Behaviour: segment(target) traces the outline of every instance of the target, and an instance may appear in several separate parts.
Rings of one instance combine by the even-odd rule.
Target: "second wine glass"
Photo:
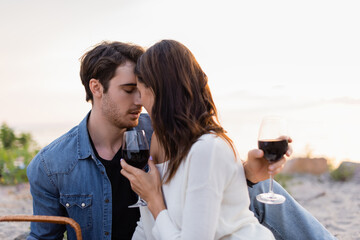
[[[278,117],[265,117],[262,121],[259,132],[258,142],[258,146],[264,153],[264,157],[269,163],[273,163],[279,161],[288,150],[287,128],[287,124],[284,118]],[[279,194],[275,194],[273,191],[273,177],[270,173],[270,184],[268,193],[263,193],[256,196],[257,200],[263,203],[270,204],[282,204],[286,200],[285,197]]]
[[[144,130],[131,130],[124,132],[123,136],[122,151],[122,155],[127,164],[140,169],[144,169],[147,164],[149,157],[149,145]],[[134,204],[127,207],[131,208],[147,205],[145,201],[138,196],[138,201]]]

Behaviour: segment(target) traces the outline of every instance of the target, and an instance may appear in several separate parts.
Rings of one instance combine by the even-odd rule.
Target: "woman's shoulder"
[[[236,175],[239,169],[239,161],[238,161],[235,153],[228,142],[222,137],[211,133],[202,135],[192,146],[185,162],[185,169],[189,169],[189,171],[199,171],[203,175],[214,175],[213,178],[222,178],[224,173],[228,176],[222,180],[229,179]]]
[[[208,133],[203,135],[195,142],[191,148],[189,153],[197,153],[195,152],[205,155],[213,155],[225,157],[235,159],[236,155],[231,145],[227,140],[220,136],[214,133]]]
[[[199,138],[193,145],[193,147],[208,147],[212,146],[213,147],[222,147],[227,146],[230,148],[231,148],[230,144],[222,137],[214,133],[206,133],[199,137]]]

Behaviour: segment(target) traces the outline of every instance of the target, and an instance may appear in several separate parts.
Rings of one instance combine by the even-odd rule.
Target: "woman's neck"
[[[150,151],[150,155],[151,155],[155,164],[157,164],[162,163],[166,161],[164,148],[162,146],[159,142],[155,133],[155,131],[152,136],[151,143]]]

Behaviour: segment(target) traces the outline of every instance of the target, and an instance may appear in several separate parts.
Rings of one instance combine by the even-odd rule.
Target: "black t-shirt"
[[[120,148],[112,160],[106,160],[101,158],[98,154],[89,135],[93,150],[96,156],[101,162],[104,166],[106,170],[107,175],[111,183],[112,191],[112,240],[122,240],[131,239],[137,225],[136,224],[140,217],[140,213],[138,208],[128,208],[128,206],[133,204],[137,202],[137,196],[132,190],[129,182],[120,172],[121,168],[120,161],[122,152]]]

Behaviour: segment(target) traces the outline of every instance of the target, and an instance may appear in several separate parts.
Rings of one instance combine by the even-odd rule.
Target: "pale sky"
[[[360,1],[315,1],[195,1],[185,0],[177,1],[123,0],[103,1],[79,0],[75,1],[23,0],[0,0],[0,82],[1,86],[0,103],[0,123],[5,122],[18,131],[28,131],[43,146],[80,122],[91,107],[85,100],[85,93],[79,78],[79,57],[93,45],[103,40],[112,40],[135,43],[148,47],[162,39],[175,39],[186,45],[193,53],[209,77],[210,86],[222,120],[230,136],[234,139],[240,154],[244,156],[249,149],[256,146],[257,131],[262,117],[268,114],[280,114],[288,118],[293,139],[294,155],[302,155],[306,146],[310,146],[315,156],[325,156],[339,160],[348,159],[359,161],[357,140],[360,133]]]

